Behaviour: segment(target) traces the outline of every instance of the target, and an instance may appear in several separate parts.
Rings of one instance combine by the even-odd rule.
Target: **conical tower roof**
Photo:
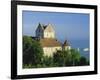
[[[65,40],[63,46],[69,46],[70,45],[67,40]]]

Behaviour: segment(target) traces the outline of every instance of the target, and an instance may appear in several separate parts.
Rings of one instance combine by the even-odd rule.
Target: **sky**
[[[35,31],[39,23],[43,24],[47,24],[46,25],[50,23],[51,24],[52,24],[56,34],[56,38],[60,40],[66,40],[64,39],[71,40],[89,40],[89,14],[77,13],[69,13],[65,12],[67,13],[57,12],[43,12],[27,11],[23,11],[22,16],[22,21],[23,31],[23,35],[34,36],[35,36]]]

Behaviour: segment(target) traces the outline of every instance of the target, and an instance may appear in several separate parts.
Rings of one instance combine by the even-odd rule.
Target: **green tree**
[[[55,64],[53,65],[58,66],[63,66],[64,61],[64,57],[63,59],[64,55],[62,54],[63,52],[59,50],[60,51],[56,51],[58,52],[54,53],[53,57],[54,61]]]
[[[78,65],[80,58],[80,52],[75,49],[72,49],[70,50],[71,54],[72,64],[73,66]]]
[[[41,63],[41,59],[43,55],[43,51],[41,46],[39,42],[35,40],[34,41],[31,37],[25,36],[23,36],[23,65],[30,65],[34,66],[40,63]]]
[[[89,65],[89,61],[83,56],[81,56],[79,64],[80,66]]]
[[[43,56],[43,50],[39,42],[40,41],[35,40],[28,36],[23,36],[23,67],[26,68],[32,68],[36,67],[34,68],[49,67],[55,67],[70,66],[78,66],[85,65],[89,65],[89,59],[88,61],[85,57],[81,56],[80,57],[80,53],[79,51],[75,49],[65,50],[58,50],[55,54],[54,52],[53,57]]]
[[[71,50],[67,50],[57,51],[54,55],[54,63],[56,63],[56,66],[75,66],[79,64],[80,56],[80,54],[77,50],[73,49],[69,49]]]
[[[42,63],[42,67],[53,67],[54,66],[53,62],[54,64],[53,60],[53,57],[43,56],[42,60],[43,58]]]
[[[70,51],[66,50],[62,50],[64,51],[57,51],[54,55],[54,62],[56,66],[69,66],[70,65],[71,57]]]

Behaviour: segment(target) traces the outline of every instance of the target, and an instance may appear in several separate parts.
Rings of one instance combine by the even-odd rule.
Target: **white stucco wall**
[[[53,32],[44,32],[44,38],[55,38],[55,33]]]
[[[67,50],[71,49],[71,46],[67,46],[66,45],[65,50]]]
[[[44,54],[44,56],[49,56],[47,57],[52,56],[53,56],[53,52],[54,53],[58,50],[62,50],[62,47],[58,46],[60,47],[45,47],[43,48]],[[71,49],[71,46],[66,46],[65,48],[66,50]]]
[[[62,47],[44,47],[43,50],[44,52],[44,56],[53,56],[53,52],[54,53],[58,50],[62,50]]]

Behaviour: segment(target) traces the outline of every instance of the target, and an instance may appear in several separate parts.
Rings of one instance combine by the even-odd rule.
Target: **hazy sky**
[[[22,18],[23,24],[22,22],[23,26],[23,35],[26,35],[35,36],[35,31],[37,27],[39,22],[42,24],[46,24],[50,23],[52,24],[54,28],[56,33],[56,37],[61,40],[66,40],[64,39],[73,40],[79,40],[77,39],[81,40],[79,39],[88,40],[89,38],[89,14],[71,13],[62,13],[58,12],[60,13],[56,12],[58,13],[52,12],[41,12],[27,11],[23,11]]]

